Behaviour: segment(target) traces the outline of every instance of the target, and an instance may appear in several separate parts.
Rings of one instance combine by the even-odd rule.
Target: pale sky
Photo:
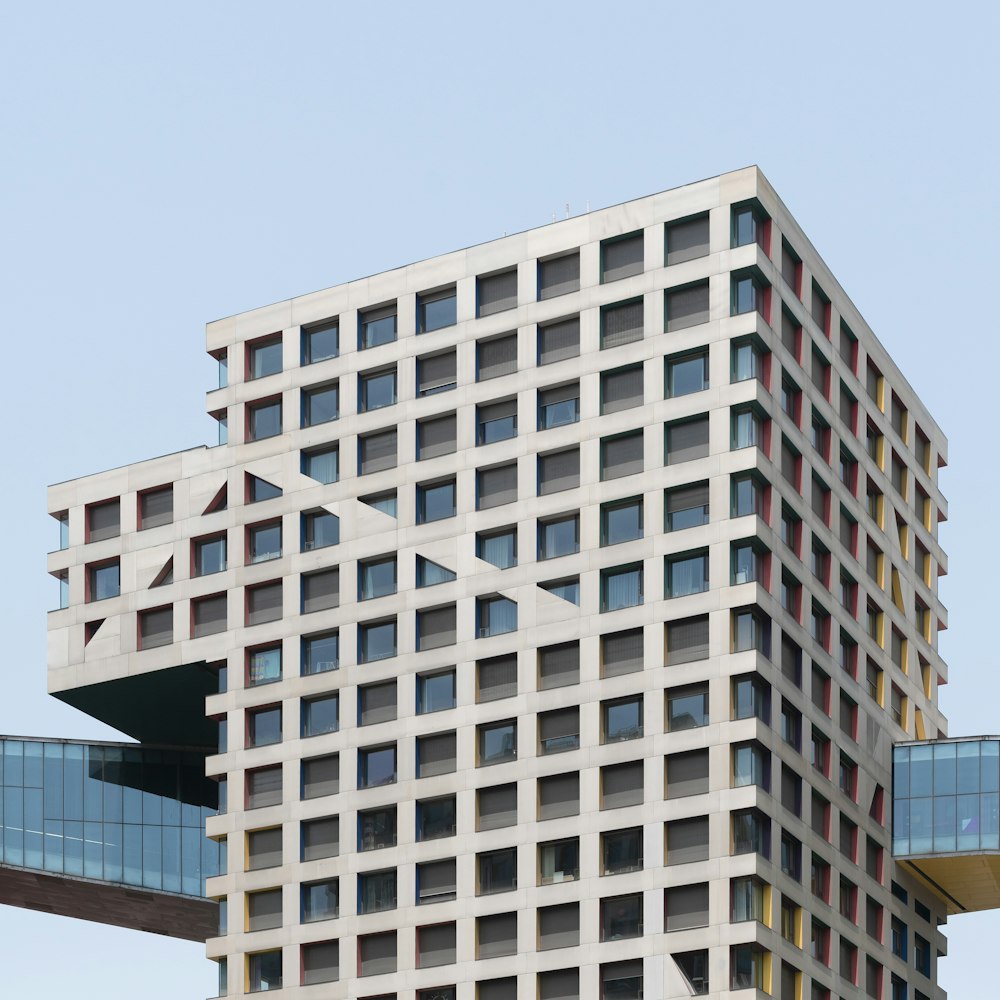
[[[2,405],[8,428],[0,505],[8,539],[0,557],[6,583],[0,617],[8,641],[0,733],[95,738],[116,734],[45,695],[46,610],[57,605],[58,585],[45,574],[44,552],[58,545],[57,525],[45,513],[45,485],[212,440],[203,397],[215,374],[203,350],[206,321],[550,221],[553,215],[604,206],[754,163],[759,164],[950,438],[950,467],[941,474],[952,517],[940,534],[951,559],[940,590],[951,614],[941,645],[953,681],[941,696],[953,735],[1000,732],[1000,673],[994,666],[992,579],[999,548],[992,532],[997,484],[991,417],[1000,352],[994,316],[976,305],[995,284],[1000,210],[996,117],[1000,7],[975,3],[889,5],[593,3],[208,3],[8,3],[0,15],[0,283],[8,361]],[[215,995],[215,970],[199,946],[0,906],[4,996],[163,1000]],[[959,1000],[992,997],[1000,913],[954,919],[940,981]]]

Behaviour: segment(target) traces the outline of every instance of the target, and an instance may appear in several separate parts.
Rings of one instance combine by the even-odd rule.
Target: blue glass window
[[[282,531],[280,522],[276,522],[265,525],[253,526],[248,529],[249,538],[250,562],[254,564],[278,558],[282,555]]]
[[[367,412],[392,405],[397,402],[397,378],[395,370],[359,375],[360,387],[360,409]]]
[[[330,385],[302,390],[302,427],[314,426],[338,419],[339,413],[339,390],[337,382]]]
[[[397,493],[393,490],[392,492],[358,498],[360,501],[392,517],[398,517]]]
[[[709,387],[708,364],[707,351],[666,361],[666,394],[669,399],[705,390]]]
[[[512,527],[493,532],[476,534],[477,557],[501,569],[510,568],[517,565],[517,529]]]
[[[316,674],[339,669],[339,632],[332,632],[321,635],[304,637],[302,647],[302,673],[306,675]]]
[[[248,713],[248,746],[253,747],[258,747],[280,742],[282,738],[281,727],[281,706],[274,706],[253,711]]]
[[[608,612],[643,604],[643,572],[641,566],[628,566],[604,570],[601,574],[601,611]]]
[[[339,518],[327,511],[315,511],[302,514],[302,522],[303,550],[308,551],[323,548],[339,543]]]
[[[248,684],[252,686],[280,680],[282,675],[282,658],[280,645],[272,648],[253,650],[249,653],[248,662]]]
[[[611,545],[642,538],[643,534],[643,503],[641,497],[605,504],[601,507],[601,535],[602,545]]]
[[[396,557],[389,557],[380,559],[364,561],[359,563],[359,599],[366,600],[395,594],[397,589],[396,570]]]
[[[358,782],[359,788],[375,787],[396,782],[396,749],[395,744],[388,746],[361,749],[358,754],[359,768],[359,775]]]
[[[390,657],[396,656],[396,621],[394,620],[366,624],[359,626],[360,636],[361,662],[371,662]]]
[[[575,554],[579,549],[579,515],[575,514],[546,521],[539,521],[538,526],[539,552],[539,559],[549,559],[570,554]]]
[[[515,631],[517,627],[517,606],[515,602],[503,597],[478,598],[479,626],[479,637],[488,637]]]
[[[437,292],[422,294],[418,296],[418,332],[425,333],[456,324],[457,317],[455,288],[451,287]]]
[[[339,880],[335,878],[318,882],[302,884],[302,919],[303,923],[334,918],[339,914]]]
[[[455,485],[454,480],[442,483],[427,485],[421,485],[417,486],[418,514],[418,523],[426,523],[441,519],[455,516],[456,508]]]
[[[226,567],[226,539],[224,535],[215,538],[207,539],[194,542],[195,552],[195,576],[202,576],[224,571]]]
[[[248,416],[248,440],[255,441],[264,439],[281,434],[282,429],[282,405],[280,399],[253,404],[247,404]]]
[[[339,698],[337,694],[302,700],[301,735],[305,737],[337,732],[339,727]]]
[[[456,707],[456,676],[454,670],[432,674],[418,675],[417,680],[417,710],[420,715],[449,709]]]
[[[118,560],[114,562],[92,567],[90,571],[91,576],[90,585],[90,601],[98,601],[119,596],[120,590],[120,568]]]
[[[335,320],[302,329],[302,364],[307,365],[337,357],[339,353],[339,322]]]
[[[396,306],[394,302],[391,306],[371,310],[359,314],[359,349],[364,350],[395,341],[397,334],[397,323]]]
[[[643,734],[643,705],[641,696],[602,703],[603,743],[609,743],[641,738]]]
[[[255,379],[282,372],[282,343],[280,338],[260,342],[250,345],[249,352],[250,370],[247,378]]]

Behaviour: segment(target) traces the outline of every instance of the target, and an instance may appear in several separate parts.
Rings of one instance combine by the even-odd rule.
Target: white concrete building
[[[49,571],[64,581],[65,606],[50,615],[50,691],[145,742],[214,746],[206,764],[224,799],[206,832],[224,845],[225,873],[208,879],[207,895],[224,903],[222,927],[206,948],[220,967],[220,996],[279,990],[281,996],[415,1000],[542,1000],[776,996],[784,1000],[934,1000],[946,901],[890,858],[891,743],[946,734],[936,695],[948,672],[936,649],[946,617],[936,586],[948,566],[936,536],[947,509],[937,481],[947,453],[942,433],[759,170],[749,168],[210,323],[206,343],[223,375],[207,404],[224,441],[51,487],[48,510],[64,525],[64,548],[49,555]]]

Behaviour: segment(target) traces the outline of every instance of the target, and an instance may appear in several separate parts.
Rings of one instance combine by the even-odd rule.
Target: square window
[[[339,321],[334,319],[302,328],[302,364],[307,365],[337,357],[339,353]]]
[[[282,769],[281,765],[256,769],[246,772],[247,809],[263,808],[268,806],[277,805],[282,802]]]
[[[601,480],[605,481],[642,473],[644,465],[644,448],[643,431],[639,431],[601,439]]]
[[[282,357],[282,341],[280,336],[258,340],[247,345],[247,376],[248,380],[257,379],[281,372],[283,364]]]
[[[395,656],[397,652],[396,644],[397,628],[395,617],[391,620],[362,624],[358,626],[360,635],[360,659],[362,663],[372,662]]]
[[[705,481],[671,489],[665,491],[666,531],[676,531],[699,526],[709,522],[709,483]]]
[[[580,327],[579,316],[538,326],[538,365],[541,366],[576,357],[580,355]]]
[[[666,695],[667,732],[675,732],[707,726],[710,720],[709,709],[709,692],[707,682],[668,689]]]
[[[643,604],[643,570],[641,564],[602,570],[600,579],[601,585],[601,612],[609,612]]]
[[[282,553],[282,526],[280,521],[259,525],[252,525],[247,528],[249,561],[254,564],[280,558]]]
[[[518,292],[517,269],[512,268],[495,274],[478,276],[476,280],[477,286],[477,316],[481,317],[516,308]]]
[[[642,272],[644,268],[644,232],[640,231],[602,241],[600,247],[601,284],[622,279]]]
[[[302,452],[302,470],[303,474],[323,484],[329,484],[337,482],[339,478],[339,445],[334,445]]]
[[[456,352],[452,350],[444,353],[417,358],[417,396],[426,396],[454,389],[457,385],[456,362]]]
[[[666,359],[666,398],[674,398],[709,389],[708,352],[704,350],[699,352]]]
[[[665,426],[665,465],[674,465],[703,458],[709,456],[709,422],[707,414],[695,418],[670,423]]]
[[[225,631],[227,627],[227,594],[210,595],[202,598],[192,599],[191,605],[192,619],[192,637],[197,638]]]
[[[358,875],[358,913],[366,914],[395,909],[397,905],[397,884],[396,871],[394,868],[380,871],[362,873]],[[379,971],[395,971],[395,950],[393,946],[393,968]],[[367,939],[363,937],[359,939],[359,951],[361,945]],[[392,942],[395,945],[395,932],[391,932]],[[370,971],[361,971],[361,975],[374,974]],[[368,938],[375,937],[384,935],[369,935]]]
[[[501,722],[482,724],[477,727],[478,749],[478,766],[483,767],[515,760],[517,755],[517,725],[515,720],[507,720]]]
[[[270,400],[247,404],[247,440],[256,441],[279,435],[282,431],[282,404],[280,399]]]
[[[302,427],[308,427],[314,426],[337,419],[339,415],[339,390],[338,383],[332,383],[327,385],[314,387],[302,390]]]
[[[457,758],[455,731],[451,732],[439,733],[418,737],[416,741],[416,776],[421,778],[444,774],[455,773]]]
[[[578,381],[561,386],[538,390],[539,430],[545,430],[579,422],[580,404],[579,397],[580,393]]]
[[[498,568],[503,569],[511,568],[517,565],[517,528],[512,526],[493,531],[476,533],[476,553],[478,558]]]
[[[457,321],[456,294],[455,285],[432,292],[421,293],[417,297],[418,324],[418,333],[427,333],[435,330],[454,325]]]
[[[668,266],[709,255],[710,244],[709,213],[702,214],[667,223],[665,227],[666,247],[666,262]]]
[[[417,650],[422,651],[452,645],[456,643],[456,605],[451,604],[438,607],[417,610]]]
[[[302,517],[302,545],[303,551],[310,551],[338,544],[340,539],[339,524],[339,518],[326,510],[303,512]]]
[[[478,895],[482,895],[513,890],[517,884],[516,848],[509,848],[501,850],[481,853],[477,855],[478,883]]]
[[[417,421],[417,459],[421,461],[454,453],[457,447],[457,432],[456,415],[452,413],[427,418]]]
[[[641,364],[602,373],[601,378],[601,414],[608,414],[636,407],[642,406],[644,401],[644,372]]]
[[[139,494],[139,530],[144,530],[172,523],[173,519],[173,486],[169,486],[151,490],[147,490]]]
[[[359,687],[358,692],[358,716],[360,725],[368,725],[395,720],[397,708],[395,680],[385,683],[375,684]]]
[[[567,839],[538,844],[538,857],[539,881],[541,885],[555,884],[577,880],[579,876],[579,841],[576,837]]]
[[[456,675],[454,670],[417,675],[417,714],[426,714],[456,708]]]
[[[483,381],[517,372],[517,334],[509,334],[501,337],[478,341],[476,346],[477,360],[477,381]]]
[[[538,261],[538,300],[544,300],[578,290],[580,286],[580,259],[579,250],[547,259]]]
[[[605,306],[601,310],[601,349],[608,349],[644,339],[644,304],[642,298],[634,300]]]
[[[337,693],[308,699],[303,699],[301,704],[302,708],[301,731],[303,738],[337,732],[339,728],[339,697]]]
[[[666,332],[673,332],[709,322],[710,313],[709,281],[703,281],[694,284],[666,289],[665,294],[665,308]]]
[[[280,990],[282,986],[282,950],[266,951],[247,955],[249,977],[248,992],[252,993],[265,991]]]
[[[307,861],[339,856],[339,817],[331,816],[308,820],[303,820],[300,827],[301,843],[301,861]]]
[[[173,640],[173,606],[167,606],[139,612],[138,617],[139,643],[140,649],[148,649],[171,644]]]
[[[602,743],[606,744],[642,738],[643,734],[643,696],[634,696],[601,703],[602,730]]]
[[[418,842],[455,836],[456,830],[456,799],[454,795],[418,801],[416,805],[417,815],[417,838]]]
[[[335,631],[318,635],[302,637],[302,675],[310,675],[332,671],[339,668],[339,632]]]
[[[305,800],[336,794],[340,791],[340,777],[339,754],[330,754],[319,757],[309,758],[302,761],[301,768],[301,798]]]
[[[116,560],[88,567],[88,600],[92,602],[118,597],[120,593],[120,560]]]
[[[339,606],[339,568],[333,568],[307,573],[301,575],[301,603],[302,613],[306,614],[337,607]]]
[[[359,350],[368,349],[395,341],[397,336],[397,315],[396,302],[387,305],[363,311],[358,313],[359,333]]]
[[[358,812],[358,850],[364,852],[391,848],[397,846],[397,810],[395,806],[362,811]]]
[[[363,748],[358,751],[358,765],[359,769],[358,788],[369,788],[395,783],[397,779],[396,746],[392,744],[387,746],[368,748]]]
[[[517,630],[517,606],[515,602],[505,597],[499,596],[477,598],[477,614],[479,625],[478,634],[480,638],[489,637],[512,632]]]
[[[395,427],[359,436],[358,441],[359,457],[359,473],[363,475],[394,468],[397,464],[397,431]]]
[[[281,706],[271,706],[247,712],[247,747],[259,747],[281,742],[282,738]]]
[[[197,577],[208,575],[224,571],[227,567],[226,556],[226,538],[224,534],[216,537],[201,539],[196,539],[193,543],[193,575]]]
[[[665,557],[666,569],[666,598],[687,596],[707,591],[709,586],[708,552],[703,550],[701,551]]]
[[[301,884],[301,895],[302,922],[306,923],[335,918],[339,913],[339,880],[335,878],[320,881]]]
[[[363,373],[359,376],[360,390],[359,395],[360,411],[365,412],[371,411],[392,405],[397,402],[397,378],[395,369],[370,373]]]
[[[601,545],[612,545],[643,538],[643,499],[639,497],[601,505]]]
[[[249,650],[247,654],[247,686],[255,686],[280,680],[282,676],[282,651],[280,646],[267,647]]]
[[[569,515],[538,522],[539,559],[544,560],[566,555],[574,554],[579,551],[579,514]]]
[[[578,447],[537,456],[538,495],[546,495],[578,487],[580,482],[580,451]]]
[[[454,479],[449,481],[426,484],[417,484],[417,517],[418,523],[427,523],[441,519],[456,516],[456,487]]]
[[[358,565],[359,579],[359,600],[367,600],[395,594],[397,589],[397,564],[395,555],[373,559],[360,561]]]
[[[511,399],[493,403],[478,405],[477,410],[477,445],[484,445],[517,437],[517,402],[516,397]]]

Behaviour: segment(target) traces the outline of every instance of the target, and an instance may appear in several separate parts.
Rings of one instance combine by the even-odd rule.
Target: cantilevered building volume
[[[936,590],[947,563],[936,536],[947,506],[937,484],[947,447],[940,430],[760,172],[753,167],[214,322],[206,336],[221,379],[206,401],[221,442],[52,487],[48,506],[65,531],[48,569],[64,582],[64,607],[50,615],[50,691],[144,743],[202,750],[219,798],[204,831],[222,852],[198,871],[221,914],[206,948],[220,968],[220,996],[279,990],[285,996],[419,1000],[632,1000],[696,995],[824,1000],[943,998],[936,982],[945,914],[997,903],[997,891],[970,891],[998,848],[996,742],[924,744],[946,734],[937,691],[948,675],[936,644],[947,617]],[[160,821],[142,839],[139,884],[164,894],[183,876]],[[893,743],[906,780],[891,829]]]

